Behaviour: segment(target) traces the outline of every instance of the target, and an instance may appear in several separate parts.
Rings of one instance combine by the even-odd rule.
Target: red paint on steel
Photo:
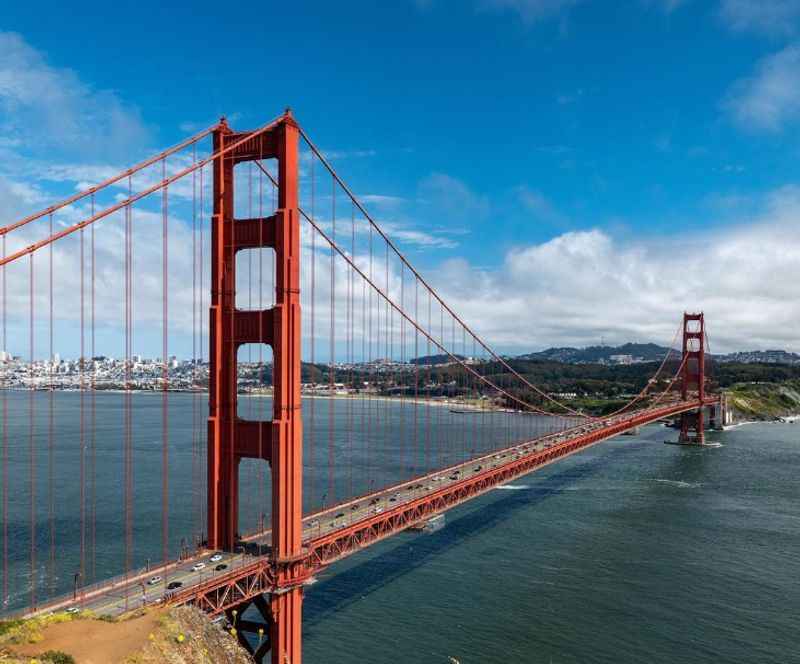
[[[288,112],[273,128],[249,135],[235,133],[223,121],[214,132],[214,159],[210,328],[210,405],[208,425],[208,542],[209,548],[231,550],[236,546],[238,525],[238,469],[241,458],[260,458],[270,462],[272,477],[272,558],[276,591],[270,600],[274,618],[271,637],[273,661],[300,664],[302,590],[295,561],[302,557],[302,429],[300,409],[300,257],[298,197],[298,127]],[[270,426],[237,418],[237,351],[245,343],[268,343],[273,348],[273,418]],[[274,157],[278,163],[278,208],[272,217],[244,220],[234,219],[234,164]],[[235,259],[238,249],[272,246],[276,259],[276,296],[274,308],[258,311],[237,311],[235,304]],[[237,144],[237,149],[228,151],[228,144]]]
[[[547,449],[533,452],[427,494],[319,537],[308,540],[302,550],[302,556],[284,564],[284,569],[291,568],[297,588],[326,566],[480,495],[494,488],[633,428],[698,408],[698,402],[692,399],[628,414],[591,431],[579,434]],[[280,566],[273,560],[263,557],[241,567],[175,594],[168,600],[174,604],[193,604],[214,616],[251,599],[256,595],[267,592],[282,592],[279,582]],[[531,443],[524,443],[490,453],[487,458],[499,452],[512,452]],[[714,404],[716,399],[708,398],[703,402],[708,405]],[[342,507],[329,508],[328,514]],[[448,474],[446,470],[439,470],[436,474]],[[547,436],[530,442],[542,442]],[[357,501],[369,500],[370,495]]]
[[[706,337],[703,313],[694,314],[684,313],[683,322],[683,367],[681,387],[681,394],[684,401],[689,399],[690,395],[696,393],[698,401],[702,403],[705,398],[705,343]],[[702,407],[692,411],[683,413],[681,419],[681,431],[679,439],[680,443],[702,445],[705,439],[704,426],[704,413]]]

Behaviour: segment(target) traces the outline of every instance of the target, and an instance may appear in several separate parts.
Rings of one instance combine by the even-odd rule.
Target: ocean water
[[[645,428],[639,436],[619,437],[543,469],[446,514],[447,526],[432,534],[404,533],[326,570],[306,592],[303,654],[309,664],[428,664],[550,663],[800,663],[800,425],[758,424],[709,435],[720,447],[699,450],[662,444],[676,432],[657,425]],[[392,477],[425,469],[424,429],[413,432],[413,412],[391,403],[346,406],[315,399],[313,422],[309,402],[305,402],[307,506],[384,483]],[[55,567],[49,568],[48,465],[49,394],[35,393],[36,597],[71,591],[80,561],[80,395],[55,394],[54,487]],[[123,560],[121,394],[96,395],[96,533],[85,535],[85,572],[98,580],[119,572]],[[169,395],[169,545],[172,556],[202,528],[205,396]],[[133,564],[159,560],[161,548],[161,397],[133,395],[135,480]],[[9,610],[30,601],[30,480],[29,393],[10,393]],[[472,451],[471,434],[489,447],[505,445],[514,432],[500,423],[438,409],[432,422],[428,463],[451,462]],[[267,509],[269,490],[262,467],[252,463],[241,470],[243,529],[256,528]],[[371,429],[372,446],[359,447],[348,426],[371,413],[387,427]],[[244,414],[253,418],[270,407],[267,399],[244,400]],[[504,416],[522,429],[533,424],[516,416]],[[87,477],[92,439],[84,435]],[[328,473],[328,450],[339,463]],[[345,459],[358,460],[352,474]]]
[[[163,450],[162,394],[134,392],[131,396],[131,456],[133,464],[131,502],[132,542],[126,547],[124,490],[125,478],[124,394],[107,392],[89,393],[68,392],[35,392],[5,391],[8,414],[8,519],[4,529],[8,532],[8,601],[0,611],[11,612],[72,591],[78,573],[80,587],[124,573],[127,555],[133,571],[162,560]],[[304,509],[307,513],[506,445],[526,434],[540,435],[569,424],[569,420],[500,413],[455,414],[449,408],[398,403],[380,399],[350,400],[317,398],[304,400]],[[167,403],[167,559],[176,559],[184,548],[192,549],[205,533],[206,436],[207,394],[171,393]],[[240,533],[251,533],[269,526],[271,508],[269,468],[265,461],[243,460],[240,467]],[[253,420],[269,420],[272,404],[270,397],[240,398],[240,416]],[[35,533],[34,562],[31,566],[32,533]],[[52,465],[52,520],[50,511]]]
[[[721,447],[697,450],[662,444],[675,433],[658,425],[647,428],[637,437],[619,437],[514,482],[516,489],[495,491],[447,514],[447,526],[431,535],[403,534],[328,570],[308,591],[305,602],[304,657],[311,664],[436,664],[509,664],[664,663],[789,664],[800,662],[800,425],[758,424],[710,435]]]

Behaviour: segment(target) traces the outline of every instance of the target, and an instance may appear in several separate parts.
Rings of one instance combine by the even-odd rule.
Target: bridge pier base
[[[705,445],[705,426],[704,409],[701,408],[694,412],[683,413],[681,417],[681,428],[678,440],[678,444],[683,445],[692,445],[701,446]]]

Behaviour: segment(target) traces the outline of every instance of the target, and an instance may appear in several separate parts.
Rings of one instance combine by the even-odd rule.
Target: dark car
[[[167,589],[170,590],[174,590],[179,588],[182,587],[183,583],[179,581],[173,581],[168,584]]]
[[[227,569],[227,564],[221,563],[217,565],[214,567],[215,571],[221,571]]]
[[[339,519],[344,517],[346,515],[342,512],[340,512],[333,518],[335,519]]]
[[[356,511],[359,507],[359,505],[358,504],[355,504],[351,507],[351,511]]]

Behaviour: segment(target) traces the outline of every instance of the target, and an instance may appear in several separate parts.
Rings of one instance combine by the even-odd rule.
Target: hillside
[[[781,383],[739,383],[726,390],[730,404],[734,407],[741,418],[747,420],[773,420],[784,417],[800,414],[800,379]]]
[[[661,361],[669,349],[652,343],[641,344],[637,343],[627,343],[619,346],[591,346],[584,348],[565,347],[551,348],[537,352],[522,355],[517,359],[554,361],[571,364],[600,363],[613,363],[612,356],[629,356],[636,361],[642,362]]]
[[[61,612],[29,620],[0,622],[0,663],[5,664],[29,664],[34,661],[40,664],[163,664],[252,664],[252,659],[238,644],[235,638],[210,621],[206,615],[191,607],[181,607],[172,609],[147,611],[118,621],[97,619],[88,614],[71,615]]]

